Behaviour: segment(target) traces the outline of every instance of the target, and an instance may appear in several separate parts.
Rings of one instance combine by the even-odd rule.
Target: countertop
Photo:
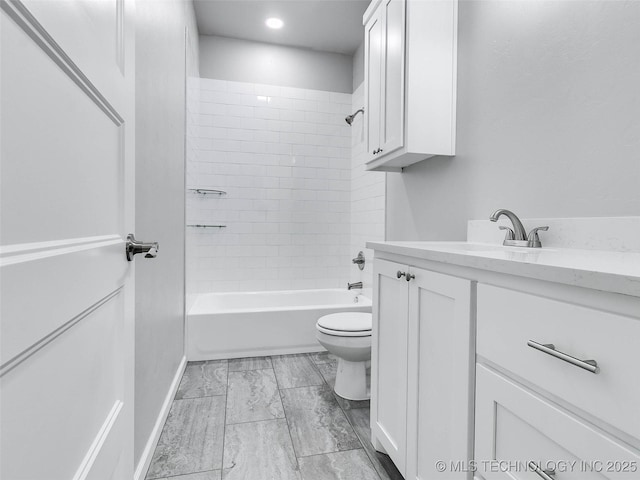
[[[465,267],[514,275],[604,291],[640,297],[640,252],[625,252],[560,248],[542,248],[536,249],[517,247],[508,247],[492,244],[461,242],[394,242],[367,242],[367,247],[378,252],[384,252]]]

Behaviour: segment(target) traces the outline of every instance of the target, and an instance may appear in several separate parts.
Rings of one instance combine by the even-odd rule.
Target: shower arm
[[[345,120],[347,123],[347,124],[351,125],[354,119],[358,113],[363,113],[364,115],[364,107],[363,107],[351,115],[348,115],[345,119]]]

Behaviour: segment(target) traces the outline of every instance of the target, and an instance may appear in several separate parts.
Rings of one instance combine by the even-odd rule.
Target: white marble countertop
[[[574,249],[570,248],[545,248],[535,249],[516,247],[506,247],[489,243],[412,241],[408,242],[394,241],[390,242],[367,242],[367,247],[378,252],[384,252],[466,267],[514,275],[604,291],[640,297],[640,252],[628,252]]]

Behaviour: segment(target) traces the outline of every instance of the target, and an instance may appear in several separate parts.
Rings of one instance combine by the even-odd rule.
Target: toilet
[[[370,398],[370,393],[367,388],[366,373],[366,366],[371,357],[371,342],[372,314],[360,312],[342,312],[322,316],[316,323],[317,332],[316,337],[319,343],[339,359],[337,370],[334,390],[340,397],[350,400],[365,400]]]

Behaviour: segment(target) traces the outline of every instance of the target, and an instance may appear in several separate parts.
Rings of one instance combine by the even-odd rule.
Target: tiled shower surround
[[[200,80],[199,137],[197,152],[188,163],[188,188],[204,188],[227,191],[226,195],[202,195],[187,190],[187,225],[226,225],[225,229],[188,227],[188,245],[196,249],[194,268],[190,269],[189,286],[196,292],[249,291],[343,287],[352,272],[351,257],[351,157],[352,131],[343,118],[352,111],[351,94],[206,79]]]
[[[365,171],[364,131],[362,114],[357,116],[350,128],[343,117],[363,107],[365,86],[361,85],[351,94],[194,78],[189,84],[187,161],[187,187],[225,190],[227,194],[220,197],[187,192],[187,224],[226,225],[224,229],[187,227],[187,299],[202,292],[247,291],[343,287],[347,281],[363,281],[366,288],[372,285],[372,253],[364,248],[366,240],[384,240],[384,213],[385,173]],[[363,273],[350,263],[359,250],[365,250],[367,264]]]

